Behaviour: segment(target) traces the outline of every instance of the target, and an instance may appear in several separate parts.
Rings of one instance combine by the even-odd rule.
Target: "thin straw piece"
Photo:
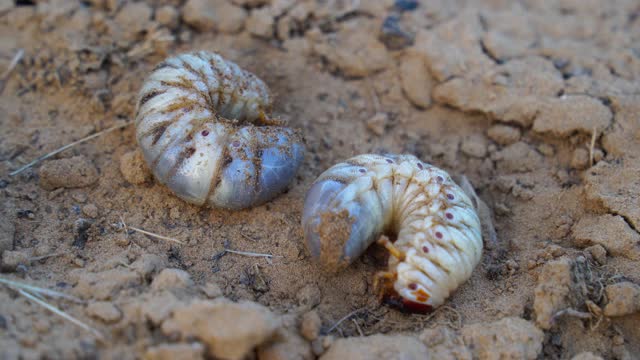
[[[11,176],[14,176],[20,173],[36,164],[40,162],[56,155],[72,147],[82,143],[86,142],[104,134],[129,126],[132,122],[127,122],[127,123],[114,126],[98,132],[76,141],[61,147],[54,151],[39,157],[29,163],[14,171],[8,174]]]
[[[177,239],[161,235],[147,231],[128,225],[127,224],[127,228],[140,233],[154,237],[165,240],[177,243],[183,245],[185,243]]]
[[[281,256],[280,256],[268,254],[240,251],[227,249],[225,251],[229,253],[253,257],[265,257],[269,258],[276,257],[283,257]]]
[[[83,304],[84,301],[76,297],[59,292],[52,290],[44,288],[34,286],[0,277],[0,283],[16,288],[23,289],[30,291],[34,293],[45,295],[54,298],[62,298],[76,303]]]
[[[67,320],[89,332],[97,338],[101,340],[105,339],[103,335],[97,330],[83,323],[79,320],[51,305],[39,299],[28,292],[21,289],[16,290],[28,299],[47,309],[57,315]]]

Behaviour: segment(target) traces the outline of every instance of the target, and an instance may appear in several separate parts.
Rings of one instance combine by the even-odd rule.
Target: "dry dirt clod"
[[[176,344],[165,344],[149,347],[144,354],[143,359],[146,360],[171,360],[175,359],[192,360],[204,360],[205,348],[201,343],[193,342],[194,343],[182,344],[184,343]]]
[[[590,164],[590,160],[589,151],[584,148],[577,148],[573,153],[571,160],[571,167],[575,169],[582,170],[587,168]]]
[[[389,121],[388,115],[386,113],[378,112],[368,119],[366,123],[368,129],[376,135],[380,136],[384,134],[386,125]]]
[[[111,299],[124,289],[140,285],[142,280],[139,274],[128,269],[113,269],[95,273],[89,272],[80,269],[74,271],[79,271],[78,281],[73,291],[78,296],[84,299],[107,300]]]
[[[399,70],[402,87],[406,96],[412,104],[420,108],[426,108],[430,106],[432,102],[431,97],[431,92],[435,83],[424,62],[423,57],[418,54],[409,51],[401,60]]]
[[[258,352],[258,360],[310,360],[314,358],[310,344],[296,332],[288,330],[279,330],[272,341],[259,347]]]
[[[337,339],[325,353],[320,358],[320,360],[340,360],[344,359],[363,360],[405,359],[430,359],[429,351],[426,346],[417,339],[413,337],[400,335],[372,335],[374,336],[342,338]]]
[[[573,281],[571,271],[573,263],[569,258],[562,258],[547,263],[543,268],[538,278],[538,284],[535,289],[534,310],[536,317],[536,324],[542,329],[550,329],[553,324],[553,317],[557,312],[566,308],[569,306],[569,298]]]
[[[139,258],[130,265],[130,269],[131,269],[138,273],[143,279],[150,280],[152,275],[157,272],[159,272],[166,267],[166,263],[165,259],[155,254],[145,253]]]
[[[84,156],[80,155],[71,158],[47,161],[39,169],[40,185],[43,189],[50,190],[58,188],[79,188],[91,185],[98,180],[98,171],[94,165],[88,160]]]
[[[521,318],[506,318],[489,324],[484,323],[468,325],[464,327],[461,331],[462,336],[466,345],[470,348],[474,358],[483,359],[526,359],[533,360],[537,359],[542,350],[542,343],[544,339],[544,333],[533,324]]]
[[[603,358],[594,354],[591,352],[583,352],[581,353],[576,355],[570,360],[603,360]]]
[[[372,27],[370,30],[365,23],[356,21],[346,24],[344,28],[336,34],[335,40],[329,41],[323,41],[316,44],[313,49],[315,53],[325,58],[334,66],[345,75],[349,77],[362,77],[370,75],[385,69],[390,63],[390,57],[385,47],[375,36],[375,31]]]
[[[82,213],[90,218],[95,219],[98,215],[98,209],[96,205],[94,204],[88,204],[82,207]]]
[[[487,133],[488,137],[500,145],[509,145],[519,141],[521,134],[518,128],[506,125],[502,125],[498,124],[490,127]]]
[[[259,37],[266,38],[271,38],[273,35],[274,24],[274,20],[269,8],[266,7],[252,10],[249,16],[246,21],[246,26],[248,31],[252,34]]]
[[[136,148],[136,150],[128,152],[122,155],[120,159],[120,170],[124,178],[131,184],[138,185],[151,180],[152,174],[148,168],[140,150]]]
[[[156,21],[162,25],[164,25],[171,29],[175,29],[178,26],[179,22],[180,13],[178,11],[174,6],[170,5],[164,5],[157,9],[155,13],[155,17]]]
[[[606,249],[611,255],[624,257],[633,260],[640,260],[640,235],[631,228],[621,216],[607,214],[598,216],[586,216],[580,219],[573,227],[572,233],[575,246],[584,247],[594,245],[600,245]]]
[[[210,299],[212,299],[223,296],[223,292],[222,290],[218,284],[214,282],[207,282],[206,284],[200,287],[201,291]]]
[[[610,317],[615,317],[629,315],[634,313],[640,311],[640,286],[630,282],[622,282],[609,285],[605,288],[605,291],[608,302],[604,309],[604,315]]]
[[[302,316],[300,331],[301,333],[307,340],[312,341],[318,338],[322,322],[319,315],[318,315],[317,311],[313,310],[306,313]]]
[[[151,288],[155,290],[169,289],[174,288],[187,288],[195,285],[189,273],[185,271],[178,269],[166,268],[161,271],[158,275],[156,275],[151,284]]]
[[[605,265],[607,260],[606,258],[607,254],[607,252],[604,247],[598,244],[585,248],[585,250],[593,257],[594,261],[595,260],[601,265]]]
[[[265,307],[256,303],[245,301],[236,304],[225,299],[219,299],[211,301],[196,301],[188,305],[175,309],[171,317],[163,322],[162,331],[167,335],[178,334],[183,338],[198,338],[207,345],[209,355],[220,359],[237,360],[244,358],[251,350],[273,337],[280,324],[275,315]]]
[[[12,272],[16,270],[18,266],[23,265],[27,267],[30,263],[28,254],[23,251],[5,251],[2,253],[1,264],[1,270],[8,272]]]
[[[104,301],[98,301],[96,302],[92,302],[87,306],[86,311],[88,315],[101,320],[106,323],[112,323],[116,322],[122,318],[122,313],[113,303]]]

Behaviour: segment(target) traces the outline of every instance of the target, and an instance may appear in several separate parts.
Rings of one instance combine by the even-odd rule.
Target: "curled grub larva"
[[[247,208],[270,200],[286,188],[294,176],[302,160],[304,149],[302,138],[298,133],[281,125],[280,121],[268,117],[271,104],[267,86],[257,77],[217,54],[202,51],[176,56],[165,60],[155,68],[143,85],[138,98],[136,118],[136,135],[146,161],[159,181],[167,186],[179,197],[191,203],[231,209]]]
[[[479,219],[470,199],[445,171],[425,163],[411,155],[359,155],[332,167],[319,176],[306,195],[302,222],[308,251],[327,269],[335,271],[346,267],[376,240],[387,248],[390,254],[387,271],[378,273],[373,283],[385,302],[411,312],[426,312],[442,304],[451,292],[470,277],[481,256],[483,245]],[[381,234],[396,238],[394,243]]]

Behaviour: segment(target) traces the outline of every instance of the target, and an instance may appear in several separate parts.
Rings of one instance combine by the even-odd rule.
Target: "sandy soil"
[[[0,69],[4,71],[21,48],[25,53],[16,67],[2,78],[0,105],[0,243],[2,278],[56,290],[82,299],[82,303],[46,297],[47,301],[100,332],[101,337],[58,317],[10,287],[0,285],[0,359],[142,358],[153,359],[183,358],[336,359],[342,358],[535,359],[634,359],[640,352],[640,119],[640,6],[637,1],[500,1],[414,1],[162,0],[143,2],[116,0],[11,2],[0,3]],[[323,274],[305,252],[300,224],[304,194],[317,175],[333,164],[357,153],[409,152],[454,174],[466,174],[491,209],[500,244],[488,250],[473,276],[440,309],[428,316],[406,315],[379,304],[372,290],[373,273],[382,268],[375,248],[338,275]],[[267,204],[250,210],[233,212],[192,207],[152,180],[139,155],[132,125],[74,147],[13,177],[9,173],[37,157],[93,133],[132,120],[136,94],[146,74],[167,55],[198,49],[216,51],[262,77],[276,95],[275,113],[306,134],[307,158],[289,191]],[[129,225],[181,240],[182,245],[122,229],[121,218]],[[272,260],[225,253],[225,249],[273,254]]]

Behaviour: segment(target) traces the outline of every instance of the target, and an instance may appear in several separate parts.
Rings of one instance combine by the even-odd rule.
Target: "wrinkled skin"
[[[375,283],[383,300],[406,311],[421,312],[430,310],[442,304],[451,292],[470,277],[481,256],[483,244],[479,219],[471,199],[444,171],[423,162],[411,155],[357,155],[332,167],[319,176],[308,192],[305,201],[302,222],[307,247],[310,253],[326,270],[337,271],[347,266],[385,233],[398,240],[393,243],[387,239],[383,243],[391,253],[387,271],[377,275]]]
[[[136,135],[146,161],[159,181],[169,187],[178,197],[195,204],[231,209],[240,209],[255,206],[270,200],[285,190],[293,178],[303,159],[304,149],[302,137],[295,131],[278,125],[279,121],[267,117],[271,102],[266,85],[254,75],[241,69],[235,64],[213,53],[199,52],[169,58],[158,65],[145,82],[139,95],[136,118]]]

